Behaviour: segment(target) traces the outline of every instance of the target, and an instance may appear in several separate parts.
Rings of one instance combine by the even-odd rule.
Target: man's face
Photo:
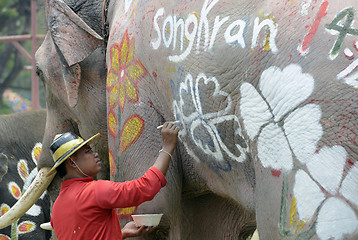
[[[92,151],[91,147],[87,144],[75,152],[72,159],[76,162],[76,163],[81,170],[86,174],[93,177],[96,176],[101,169],[101,161],[99,157],[98,153]]]

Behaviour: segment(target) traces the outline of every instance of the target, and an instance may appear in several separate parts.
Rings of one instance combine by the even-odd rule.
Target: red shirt
[[[163,174],[155,167],[151,167],[142,177],[136,180],[128,181],[121,183],[111,181],[101,180],[96,181],[92,178],[77,178],[66,180],[61,184],[60,193],[53,206],[51,224],[59,240],[80,239],[88,240],[91,239],[100,239],[102,240],[111,239],[122,240],[122,235],[118,217],[114,208],[123,208],[137,206],[143,202],[152,200],[162,187],[166,186],[166,180]]]

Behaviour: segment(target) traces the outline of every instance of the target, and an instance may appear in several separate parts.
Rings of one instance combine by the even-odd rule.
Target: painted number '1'
[[[352,8],[347,8],[339,13],[335,19],[329,24],[326,25],[326,28],[330,30],[334,30],[340,33],[337,40],[331,51],[330,55],[333,60],[338,54],[344,40],[347,35],[347,34],[354,35],[358,35],[358,29],[351,28],[354,18],[354,9]],[[339,22],[345,17],[346,17],[346,22],[345,20],[344,25],[339,24]]]

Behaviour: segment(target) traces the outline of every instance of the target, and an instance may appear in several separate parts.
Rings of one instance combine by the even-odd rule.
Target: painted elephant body
[[[358,173],[356,136],[357,64],[356,58],[358,27],[354,21],[358,17],[356,1],[323,0],[277,1],[264,0],[244,1],[146,1],[132,0],[104,2],[104,21],[108,25],[106,50],[98,46],[101,17],[101,1],[69,1],[51,0],[49,11],[49,32],[37,55],[40,72],[45,80],[49,114],[43,147],[48,146],[56,132],[72,129],[87,138],[98,131],[105,135],[108,127],[108,157],[111,180],[122,181],[139,177],[146,171],[156,157],[160,148],[160,132],[155,127],[165,121],[180,120],[180,142],[174,155],[175,159],[167,175],[168,184],[153,200],[137,208],[119,209],[119,215],[124,219],[133,212],[140,213],[163,212],[164,216],[160,225],[150,236],[159,239],[242,239],[253,231],[256,222],[261,239],[357,239]],[[49,155],[43,154],[40,160],[40,167],[50,167]],[[102,143],[107,143],[107,138],[93,148],[105,154]]]
[[[357,77],[355,56],[358,49],[357,3],[353,1],[204,1],[109,1],[107,19],[109,36],[107,48],[107,103],[110,157],[118,165],[111,172],[114,179],[131,179],[140,176],[151,163],[160,147],[160,134],[155,127],[165,120],[179,120],[181,144],[176,153],[178,161],[174,161],[167,186],[151,205],[142,206],[136,211],[151,212],[163,211],[168,218],[171,239],[214,239],[235,238],[245,227],[249,227],[255,211],[259,235],[263,239],[356,239],[358,227],[358,194],[353,192],[358,183],[356,128]],[[169,209],[177,202],[180,210]],[[229,215],[229,209],[239,209]],[[221,227],[212,228],[216,224]]]
[[[4,214],[21,196],[28,187],[37,174],[37,163],[41,150],[41,144],[45,128],[46,116],[46,110],[35,110],[26,112],[6,115],[0,115],[0,130],[1,134],[0,139],[0,190],[1,194],[0,197],[1,213]],[[50,217],[50,203],[48,194],[44,194],[36,203],[24,216],[10,226],[0,230],[0,239],[50,239],[51,233],[40,228],[40,224],[49,221]]]

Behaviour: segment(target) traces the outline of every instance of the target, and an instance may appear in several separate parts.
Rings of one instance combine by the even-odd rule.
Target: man
[[[123,183],[101,180],[96,181],[92,178],[101,170],[101,161],[98,157],[98,153],[93,152],[89,144],[92,143],[99,134],[97,134],[85,141],[81,138],[70,133],[66,133],[57,135],[50,147],[55,163],[50,172],[56,170],[64,180],[61,185],[60,193],[54,204],[51,219],[51,223],[56,235],[59,240],[78,239],[82,239],[86,240],[91,239],[120,239],[142,235],[151,229],[143,226],[139,228],[135,226],[134,222],[130,222],[121,230],[115,208],[124,208],[133,206],[137,206],[143,202],[152,200],[162,187],[166,186],[166,181],[165,176],[177,142],[179,129],[172,123],[168,123],[163,124],[162,133],[162,147],[155,162],[141,178]]]

